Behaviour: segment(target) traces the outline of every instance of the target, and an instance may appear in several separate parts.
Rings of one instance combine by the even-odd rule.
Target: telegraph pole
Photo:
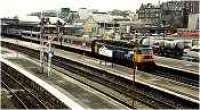
[[[47,55],[48,61],[47,59],[48,66],[48,70],[47,68],[48,72],[48,78],[51,74],[51,69],[53,53],[51,44],[52,40],[54,40],[55,37],[53,35],[53,37],[50,35],[49,34],[47,41],[48,41],[45,45],[44,41],[45,43],[44,38],[45,26],[48,22],[48,20],[43,17],[42,13],[41,11],[41,16],[40,31],[40,72],[43,73],[44,73],[45,63],[44,57],[45,59],[44,53],[46,50],[48,57]]]
[[[48,77],[51,75],[52,71],[51,72],[52,68],[51,69],[52,62],[52,58],[54,53],[52,49],[52,44],[51,44],[55,37],[56,39],[56,36],[59,40],[60,35],[59,37],[60,33],[60,30],[61,24],[58,20],[56,25],[57,27],[57,37],[56,35],[54,36],[48,36],[48,51],[47,49],[48,57]],[[60,40],[62,46],[62,38],[61,41]],[[60,36],[62,37],[62,35]]]
[[[162,26],[161,28],[162,20],[162,10],[160,0],[159,1],[159,9],[160,7],[159,16],[159,28],[161,31]]]
[[[40,72],[43,73],[44,71],[44,66],[45,68],[44,61],[44,44],[43,40],[44,28],[44,21],[43,12],[41,12],[40,19],[41,19],[40,26]]]
[[[48,72],[48,77],[51,75],[52,71],[51,72],[52,68],[51,69],[52,62],[52,58],[54,54],[53,50],[52,49],[52,44],[51,44],[54,39],[55,38],[57,37],[48,36],[48,41],[46,45],[47,47],[48,45],[47,49],[48,61],[48,70],[47,68]]]
[[[49,35],[48,40],[48,78],[51,74],[51,67],[52,63],[51,65],[52,62],[53,52],[51,48],[51,37]]]
[[[133,89],[135,89],[135,82],[137,69],[136,56],[135,56],[139,47],[138,39],[136,33],[135,35],[135,47],[133,51],[134,51],[134,55],[133,62],[134,60],[133,69],[132,82]],[[135,101],[133,98],[132,103],[133,110],[134,109],[136,109],[135,105]]]
[[[59,41],[61,46],[63,41],[62,34],[61,32],[60,34],[60,28],[61,28],[59,23],[60,23],[58,20],[56,25],[57,31],[57,37],[58,43]],[[58,11],[57,13],[57,17],[59,18]]]
[[[105,39],[105,29],[106,27],[105,20],[104,18],[104,22],[103,35],[103,39]]]

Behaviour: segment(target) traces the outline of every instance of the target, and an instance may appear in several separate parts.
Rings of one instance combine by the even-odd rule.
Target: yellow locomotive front
[[[139,48],[134,50],[134,54],[132,59],[133,61],[134,62],[139,65],[145,64],[149,63],[150,65],[152,63],[153,65],[154,61],[153,54],[153,50],[149,47],[141,47]]]

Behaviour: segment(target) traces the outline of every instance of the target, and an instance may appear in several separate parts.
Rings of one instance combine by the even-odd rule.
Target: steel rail
[[[25,51],[26,49],[20,49],[20,50],[23,50],[23,51],[25,54],[29,54],[30,56],[35,56],[36,58],[38,57],[36,57],[37,56],[37,52],[34,52],[33,50],[31,54],[31,50],[29,50],[27,49],[27,51]],[[173,102],[172,103],[169,103],[169,104],[173,104]],[[26,47],[23,47],[23,48],[26,48]],[[27,53],[27,51],[30,51]],[[64,60],[64,58],[61,59]],[[65,60],[65,62],[68,62]],[[79,69],[79,68],[76,68],[76,69]],[[172,101],[174,97],[172,98]],[[35,54],[33,55],[33,53]],[[176,102],[174,102],[175,104]],[[161,100],[164,101],[164,100]],[[169,105],[172,106],[172,105]],[[36,55],[36,56],[35,55]],[[74,66],[73,67],[74,67]],[[132,83],[131,84],[132,84]],[[155,95],[155,94],[154,94]],[[175,99],[174,100],[175,100]],[[167,104],[168,105],[168,104]],[[184,106],[184,105],[183,106]]]
[[[199,79],[198,75],[195,75],[191,73],[191,74],[187,72],[179,70],[169,68],[157,65],[154,70],[149,72],[151,74],[157,75],[162,77],[167,78],[183,83],[194,86],[199,87]]]
[[[90,76],[88,75],[93,76],[89,78],[91,79],[109,87],[110,87],[115,90],[122,93],[134,98],[134,95],[138,94],[138,96],[142,95],[144,97],[137,98],[135,98],[143,103],[155,108],[155,104],[156,105],[162,108],[162,107],[167,108],[177,108],[177,106],[172,104],[177,102],[167,102],[167,100],[162,98],[159,98],[159,95],[156,97],[150,94],[148,94],[141,92],[141,90],[136,89],[132,88],[132,83],[126,84],[121,83],[122,81],[120,82],[121,78],[117,78],[116,76],[111,76],[103,72],[98,73],[91,70],[86,70],[87,66],[85,69],[84,67],[79,65],[78,67],[77,63],[75,66],[72,62],[67,61],[58,60],[53,59],[53,62],[58,64],[54,64],[56,65],[63,68],[67,69],[69,71],[75,72],[76,74],[80,74],[81,72],[83,73],[87,73],[84,75],[88,77]],[[127,91],[131,91],[132,92],[127,92]],[[66,62],[67,62],[69,63],[67,64]],[[156,104],[154,103],[155,101],[156,103]],[[97,69],[96,71],[98,71]],[[136,84],[138,84],[137,82]],[[122,92],[121,90],[122,88]],[[143,100],[144,99],[146,100]]]
[[[169,68],[158,65],[155,65],[153,69],[152,68],[149,70],[157,70],[155,71],[148,71],[148,68],[144,69],[141,70],[147,72],[150,74],[157,75],[161,77],[168,78],[176,81],[179,82],[187,84],[194,86],[199,87],[199,77],[200,76],[196,75],[190,73],[175,69],[170,68],[170,70],[171,71],[167,71],[169,73],[165,73],[167,72],[165,71],[169,69]],[[74,52],[78,54],[83,54],[89,57],[91,57],[98,58],[96,57],[103,59],[109,59],[107,58],[103,58],[106,56],[101,56],[99,55],[95,56],[90,53],[90,52],[82,50],[74,49],[74,51],[72,47],[68,47],[57,44],[51,44],[53,45],[57,48],[59,49],[63,49],[67,51]],[[39,42],[40,41],[36,40],[20,37],[22,38],[17,37],[16,39],[17,39],[30,42],[30,41],[38,44]],[[118,64],[121,65],[125,65],[123,64]],[[182,74],[177,74],[177,73],[181,73]],[[175,71],[177,72],[174,72]]]
[[[42,107],[39,108],[48,109],[48,107],[36,96],[35,95],[34,93],[33,93],[25,87],[24,88],[23,84],[18,81],[12,76],[8,74],[5,70],[1,69],[1,71],[2,73],[8,77],[6,78],[9,78],[17,84],[24,90],[28,93],[28,95],[32,97],[35,101],[39,102],[39,103],[35,105],[39,106],[37,105],[40,104],[38,105]],[[2,71],[3,71],[4,72],[2,72]],[[35,103],[34,102],[34,104],[35,104]],[[28,107],[28,106],[27,105],[27,107]]]
[[[13,92],[9,86],[5,83],[3,82],[5,81],[1,81],[2,87],[5,87],[17,100],[22,106],[23,109],[28,109],[28,108],[24,102],[18,97],[18,95]]]
[[[159,101],[160,105],[166,106],[164,107],[169,106],[166,108],[176,108],[171,106],[173,105],[169,104],[166,104],[168,103],[162,104],[164,103],[156,99],[151,99],[153,98],[148,95],[143,93],[142,93],[138,91],[136,91],[132,88],[127,87],[127,85],[124,85],[119,82],[112,80],[112,78],[109,78],[105,76],[104,75],[100,76],[97,74],[89,73],[86,69],[86,71],[82,69],[80,68],[82,67],[78,67],[72,66],[69,64],[63,63],[59,65],[59,63],[57,66],[61,67],[62,64],[63,68],[76,74],[78,74],[82,76],[84,76],[91,80],[99,83],[110,88],[111,88],[116,91],[127,96],[129,99],[130,97],[132,98],[139,101],[140,102],[141,102],[153,108],[157,108],[157,104]],[[122,103],[127,105],[127,106],[131,107],[132,106],[125,102],[122,102]],[[83,75],[85,74],[80,74],[80,72],[85,73],[87,74]],[[59,62],[59,60],[55,60],[53,61]],[[137,98],[139,97],[144,97],[142,98]],[[117,100],[121,102],[119,99],[117,99]],[[153,103],[156,102],[157,102],[157,103]],[[82,80],[81,82],[83,82]],[[102,90],[101,92],[103,92]],[[108,93],[107,95],[109,95]]]

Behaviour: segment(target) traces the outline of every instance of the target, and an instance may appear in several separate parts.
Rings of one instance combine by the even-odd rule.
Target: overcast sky
[[[150,2],[154,4],[158,4],[159,2],[159,0],[2,0],[0,4],[0,17],[5,17],[19,15],[24,15],[28,13],[37,11],[44,10],[59,9],[63,7],[68,7],[73,9],[76,10],[79,8],[86,8],[104,10],[111,10],[113,9],[128,10],[126,9],[134,11],[140,7],[141,3],[148,3]],[[168,0],[160,0],[161,2],[166,1],[170,1]]]

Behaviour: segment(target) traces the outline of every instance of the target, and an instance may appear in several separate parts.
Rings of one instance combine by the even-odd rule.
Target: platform
[[[199,100],[199,88],[185,84],[179,83],[173,80],[157,76],[140,71],[137,71],[136,80],[137,82],[145,84],[157,89],[167,92],[171,94],[174,94],[181,97],[185,97],[186,99],[191,100],[198,102]],[[130,74],[131,69],[126,67],[120,66],[115,64],[113,69],[110,64],[106,66],[99,63],[101,62],[97,59],[92,58],[82,55],[70,52],[65,51],[63,50],[55,49],[55,55],[60,56],[65,58],[83,63],[83,64],[91,66],[95,68],[102,69],[109,72],[110,73],[120,76],[127,79],[132,80],[131,72]],[[30,48],[36,49],[39,46],[34,47],[27,44],[29,43],[24,43],[24,41],[21,41],[20,45],[23,45]],[[14,42],[12,39],[11,42]],[[36,45],[38,44],[33,44]]]
[[[53,68],[51,77],[48,77],[47,74],[40,74],[39,69],[39,60],[38,62],[29,58],[28,57],[21,54],[20,53],[17,57],[15,52],[7,49],[2,48],[3,51],[7,51],[7,53],[5,53],[10,55],[4,55],[2,60],[18,70],[39,84],[62,101],[65,102],[66,105],[75,110],[88,109],[127,109],[129,108],[125,106],[108,97],[101,93],[91,88],[86,85],[82,84],[79,82],[61,73],[56,70],[54,70]],[[10,54],[14,54],[11,57]],[[67,74],[67,70],[66,73],[64,74]]]
[[[156,64],[164,67],[170,68],[174,68],[182,71],[186,71],[186,72],[200,75],[199,73],[199,69],[200,69],[199,63],[193,62],[182,60],[181,60],[170,58],[155,56],[155,58]]]
[[[170,58],[163,57],[159,56],[154,56],[156,64],[162,66],[170,68],[177,69],[183,71],[185,71],[191,73],[200,75],[199,72],[200,67],[198,63],[194,62],[187,61],[185,60],[181,60]],[[82,50],[87,51],[91,51],[91,49],[87,47],[80,46],[80,45],[65,43],[64,43],[61,45],[68,47]],[[20,43],[18,42],[19,40],[8,38],[2,38],[1,40],[5,41],[6,39],[6,41]],[[36,40],[34,41],[39,41],[39,40],[35,38],[25,37],[27,39]],[[58,45],[59,45],[61,44],[56,41],[53,41],[53,44]],[[30,43],[33,45],[34,45],[34,43]]]

